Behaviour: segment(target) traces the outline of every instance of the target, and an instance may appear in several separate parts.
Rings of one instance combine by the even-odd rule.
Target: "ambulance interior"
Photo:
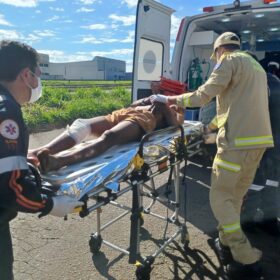
[[[178,62],[180,66],[178,76],[181,81],[187,82],[189,90],[194,90],[201,84],[207,80],[216,62],[210,59],[214,41],[220,34],[226,31],[231,31],[240,36],[242,45],[242,50],[251,50],[258,58],[263,67],[267,70],[267,66],[270,61],[274,61],[280,63],[280,8],[275,9],[256,9],[242,12],[242,11],[230,13],[222,13],[218,15],[206,15],[195,18],[191,21],[185,34],[181,58]]]

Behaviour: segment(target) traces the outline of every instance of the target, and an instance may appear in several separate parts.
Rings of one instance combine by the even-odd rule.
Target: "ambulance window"
[[[163,47],[162,43],[157,42],[141,38],[140,41],[139,53],[138,68],[138,80],[153,81],[159,81],[161,76],[162,76],[163,56]]]

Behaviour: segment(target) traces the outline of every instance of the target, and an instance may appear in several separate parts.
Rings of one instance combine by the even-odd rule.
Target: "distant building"
[[[125,75],[125,80],[132,80],[132,72],[126,72]]]
[[[42,79],[77,80],[124,80],[126,77],[126,62],[124,61],[113,59],[97,56],[91,61],[70,62],[62,63],[55,63],[49,62],[49,55],[45,54],[39,54],[39,62],[42,73]]]

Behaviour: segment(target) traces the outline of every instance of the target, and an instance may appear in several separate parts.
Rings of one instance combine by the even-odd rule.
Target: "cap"
[[[240,46],[240,40],[238,36],[235,33],[231,32],[224,32],[217,38],[214,44],[213,52],[210,58],[210,59],[214,59],[216,58],[215,51],[217,48],[223,45],[235,44],[236,45]]]

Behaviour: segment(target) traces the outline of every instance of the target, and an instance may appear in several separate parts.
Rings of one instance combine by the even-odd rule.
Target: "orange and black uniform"
[[[27,176],[28,171],[27,156],[29,137],[27,129],[23,119],[20,105],[14,99],[6,89],[0,85],[0,274],[0,278],[4,280],[9,279],[13,279],[12,273],[13,257],[12,246],[9,223],[12,219],[16,217],[18,211],[32,213],[41,212],[41,216],[49,213],[53,205],[52,199],[40,193],[40,189],[33,180]]]

